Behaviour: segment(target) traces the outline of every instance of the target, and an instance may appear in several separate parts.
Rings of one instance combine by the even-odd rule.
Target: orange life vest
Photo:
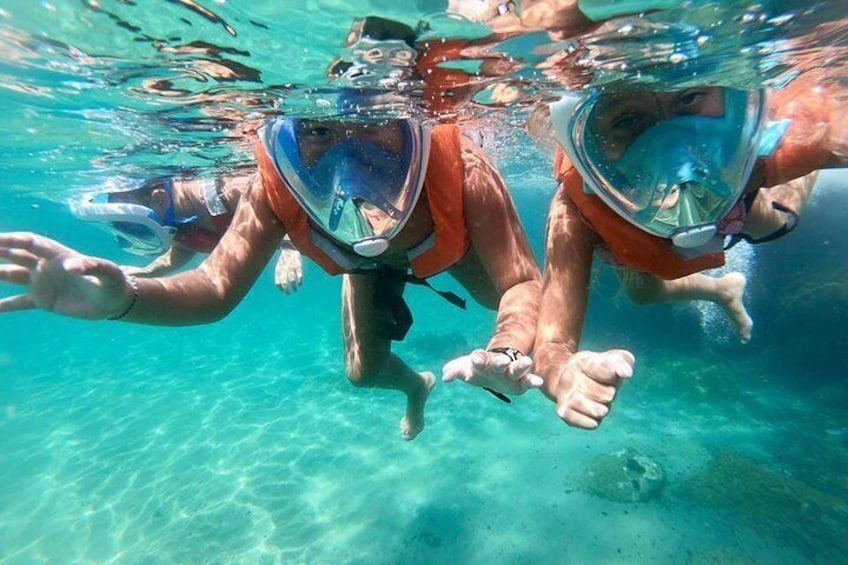
[[[555,173],[569,197],[577,207],[584,219],[603,241],[620,265],[642,272],[653,274],[667,280],[676,279],[701,270],[720,267],[724,264],[724,253],[714,253],[691,259],[683,259],[675,253],[669,241],[641,230],[620,216],[610,208],[596,195],[585,193],[583,189],[583,179],[563,151],[557,146],[555,158]]]
[[[419,278],[427,278],[448,269],[462,258],[470,246],[470,239],[465,222],[463,202],[465,170],[461,154],[460,129],[453,125],[439,125],[431,130],[430,151],[422,194],[427,199],[434,224],[435,243],[430,248],[411,258],[411,267],[414,275]],[[294,197],[289,187],[279,175],[273,163],[261,143],[256,143],[255,150],[266,198],[273,212],[282,223],[296,248],[332,275],[342,274],[357,269],[340,265],[326,250],[312,240],[317,230],[311,226],[308,216]],[[332,243],[336,248],[347,254],[353,253],[339,245]]]
[[[769,120],[790,119],[791,123],[775,152],[764,160],[765,177],[763,186],[774,186],[805,175],[824,166],[832,159],[831,130],[839,127],[834,120],[845,119],[839,112],[839,105],[811,77],[796,80],[785,89],[769,93]],[[561,148],[557,147],[554,166],[555,174],[585,220],[604,242],[619,264],[637,271],[653,274],[667,280],[678,278],[707,269],[719,267],[724,264],[724,252],[714,253],[686,260],[677,255],[668,239],[652,235],[638,228],[617,214],[595,195],[584,193],[583,180]]]
[[[848,126],[848,113],[845,108],[844,98],[837,96],[825,86],[826,79],[821,73],[811,72],[799,77],[784,89],[769,92],[769,120],[792,120],[776,151],[765,161],[765,186],[773,186],[787,182],[828,166],[840,149],[834,145],[840,141],[839,132],[844,132]]]

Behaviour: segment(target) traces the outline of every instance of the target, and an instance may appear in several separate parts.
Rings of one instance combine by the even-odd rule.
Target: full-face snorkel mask
[[[179,227],[195,222],[196,216],[181,219],[176,217],[172,204],[163,218],[152,209],[141,204],[121,200],[121,195],[128,194],[132,191],[112,191],[86,194],[77,199],[69,201],[70,210],[75,217],[84,221],[96,222],[113,234],[118,244],[123,250],[136,255],[157,255],[163,253],[170,248]],[[163,189],[171,194],[171,180],[167,179],[162,184]]]
[[[551,106],[551,118],[557,137],[584,181],[584,188],[600,198],[619,215],[646,232],[670,240],[677,248],[694,249],[707,244],[716,234],[716,225],[731,209],[743,194],[758,154],[765,116],[763,91],[742,91],[723,88],[700,89],[712,96],[721,96],[719,111],[709,115],[680,112],[664,112],[661,108],[674,107],[674,96],[686,96],[689,91],[676,93],[629,92],[626,99],[619,94],[607,96],[594,89],[582,95],[569,93]]]
[[[363,257],[376,257],[388,249],[390,240],[402,230],[414,209],[422,190],[429,154],[429,129],[416,121],[408,119],[368,120],[335,117],[331,119],[280,118],[265,125],[260,133],[260,137],[279,174],[289,187],[293,195],[319,230]]]

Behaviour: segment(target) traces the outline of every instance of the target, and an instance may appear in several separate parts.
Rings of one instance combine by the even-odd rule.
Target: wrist
[[[124,318],[133,310],[137,303],[139,298],[139,289],[137,280],[135,276],[125,274],[124,278],[126,293],[128,297],[126,303],[123,308],[119,310],[114,314],[106,318],[107,320],[116,321]]]
[[[543,384],[540,389],[544,395],[555,401],[560,380],[561,374],[565,371],[573,353],[566,351],[562,348],[558,347],[551,347],[550,344],[537,345],[534,351],[534,372],[543,379]]]

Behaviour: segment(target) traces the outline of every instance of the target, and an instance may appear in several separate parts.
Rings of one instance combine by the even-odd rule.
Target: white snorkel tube
[[[108,202],[109,193],[89,193],[68,202],[72,214],[79,220],[100,224],[114,234],[118,243],[124,250],[137,255],[145,255],[160,254],[170,248],[177,231],[177,227],[162,225],[161,220],[154,210],[143,205],[125,202]]]

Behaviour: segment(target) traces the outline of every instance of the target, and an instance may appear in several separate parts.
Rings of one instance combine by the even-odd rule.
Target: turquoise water
[[[636,372],[600,430],[589,433],[565,427],[541,394],[529,393],[508,407],[476,388],[439,384],[428,402],[426,430],[412,442],[401,441],[397,428],[405,403],[398,393],[356,389],[345,380],[341,352],[339,282],[307,264],[304,288],[291,297],[276,291],[268,269],[242,304],[222,323],[192,328],[153,328],[106,322],[82,322],[34,312],[0,316],[0,563],[827,563],[848,562],[848,426],[844,380],[848,262],[841,236],[848,207],[841,176],[831,189],[819,191],[793,236],[773,246],[737,249],[732,258],[751,277],[747,301],[756,323],[753,342],[739,346],[716,313],[693,305],[636,307],[621,297],[609,269],[598,271],[584,348],[629,347],[637,356]],[[372,11],[412,23],[425,16],[452,32],[481,35],[480,27],[440,18],[426,2],[404,11],[387,2],[359,3],[304,2],[295,10],[268,3],[214,3],[214,9],[237,34],[170,1],[136,5],[103,1],[99,13],[80,2],[0,2],[2,131],[0,230],[34,230],[84,251],[128,262],[100,231],[72,220],[62,203],[64,198],[109,175],[191,166],[209,170],[250,158],[231,134],[198,121],[207,105],[244,103],[228,95],[286,84],[323,85],[323,70],[334,57],[352,18]],[[406,291],[417,322],[397,351],[413,368],[438,372],[445,361],[486,343],[494,315],[475,306],[462,313],[422,288]],[[486,146],[502,167],[539,257],[547,204],[553,190],[548,159],[521,133],[497,134],[485,123]],[[145,78],[182,74],[186,62],[140,38],[149,36],[175,44],[201,38],[243,53],[230,56],[261,71],[261,81],[229,83],[182,78],[190,93],[173,101],[138,89]],[[661,465],[665,479],[654,497],[615,455],[628,450],[628,459]],[[449,277],[437,277],[436,287],[462,292]],[[823,35],[839,54],[845,34]]]

